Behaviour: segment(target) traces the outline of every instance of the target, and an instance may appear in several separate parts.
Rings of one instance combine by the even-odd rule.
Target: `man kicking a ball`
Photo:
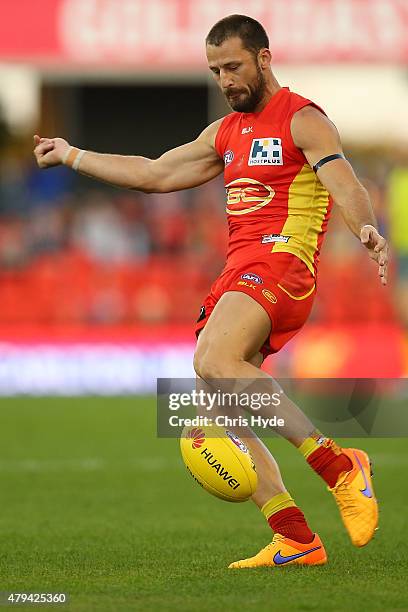
[[[198,339],[194,365],[198,377],[206,382],[212,379],[257,380],[264,384],[276,384],[259,367],[266,356],[280,350],[300,329],[308,318],[314,299],[318,257],[333,201],[339,206],[346,223],[377,263],[382,284],[387,282],[388,245],[378,231],[368,195],[344,157],[336,127],[316,104],[280,86],[271,70],[271,54],[267,35],[261,24],[249,17],[234,14],[214,24],[205,41],[209,68],[234,112],[208,126],[194,141],[167,152],[158,159],[102,154],[77,149],[62,138],[35,138],[35,155],[40,169],[64,164],[88,176],[122,187],[141,191],[163,193],[195,187],[209,181],[224,171],[230,239],[226,265],[204,302],[196,328]],[[378,523],[378,510],[371,480],[369,460],[363,450],[344,449],[318,431],[297,406],[286,397],[283,406],[285,419],[290,425],[280,433],[300,450],[309,465],[325,482],[335,498],[345,526],[354,545],[363,546],[371,540]],[[232,563],[230,568],[237,568],[299,564],[317,565],[326,563],[327,557],[321,540],[309,527],[304,516],[283,484],[277,463],[258,437],[247,439],[257,468],[258,487],[253,499],[275,533],[272,542],[253,557]]]

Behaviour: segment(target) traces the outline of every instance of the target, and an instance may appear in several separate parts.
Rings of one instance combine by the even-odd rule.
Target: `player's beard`
[[[225,95],[230,106],[234,111],[239,112],[250,113],[254,111],[262,99],[263,98],[266,86],[264,75],[257,64],[257,76],[255,82],[249,85],[248,86],[249,92],[245,91],[236,91],[225,92]],[[240,93],[241,95],[234,98],[229,97],[231,93]]]

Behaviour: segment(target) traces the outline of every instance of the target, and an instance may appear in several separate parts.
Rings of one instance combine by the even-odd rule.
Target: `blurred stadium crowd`
[[[0,324],[37,323],[50,325],[83,324],[193,323],[202,300],[224,263],[227,238],[222,178],[195,190],[165,195],[147,195],[116,190],[95,183],[64,168],[39,171],[30,155],[30,144],[15,146],[8,144],[0,160]],[[394,250],[394,260],[391,269],[391,290],[384,290],[376,278],[376,267],[346,227],[338,213],[333,215],[322,253],[318,297],[313,314],[314,321],[327,323],[374,322],[408,322],[408,163],[402,155],[385,151],[355,150],[348,153],[358,174],[370,192],[381,229],[389,238]]]

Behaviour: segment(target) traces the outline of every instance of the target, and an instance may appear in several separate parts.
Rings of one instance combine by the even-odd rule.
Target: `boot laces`
[[[356,502],[356,497],[353,493],[352,490],[347,481],[343,481],[333,489],[336,494],[336,501],[345,516],[352,517],[360,513],[360,509]]]
[[[270,550],[277,544],[283,541],[285,538],[284,536],[278,533],[275,533],[272,540],[268,545],[263,548],[261,552]]]

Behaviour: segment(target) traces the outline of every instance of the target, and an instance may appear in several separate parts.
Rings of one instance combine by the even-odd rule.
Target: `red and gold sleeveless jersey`
[[[316,273],[319,251],[327,225],[332,203],[331,199],[307,161],[303,153],[293,142],[290,126],[294,113],[308,105],[319,107],[309,100],[292,92],[287,88],[281,88],[260,113],[233,113],[225,117],[217,133],[215,144],[216,150],[225,163],[224,177],[227,194],[227,210],[229,229],[229,245],[227,257],[227,267],[233,266],[246,260],[276,252],[292,253],[303,261],[312,273]]]

